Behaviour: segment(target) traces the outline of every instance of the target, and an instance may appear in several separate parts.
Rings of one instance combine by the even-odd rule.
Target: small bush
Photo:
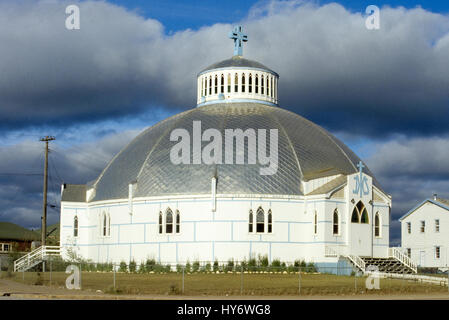
[[[183,266],[181,264],[177,264],[176,267],[176,272],[178,273],[182,273],[183,269]]]
[[[149,272],[154,271],[156,263],[155,259],[147,259],[145,264],[145,268],[146,272]]]
[[[146,271],[145,264],[146,263],[142,262],[141,263],[139,266],[138,272],[141,273],[145,273]]]
[[[269,265],[269,263],[268,256],[264,255],[266,256],[260,256],[259,254],[259,266],[263,268],[264,271]]]
[[[131,262],[130,260],[129,266],[129,270],[131,273],[135,273],[136,272],[136,268],[137,266],[135,261],[133,259]]]
[[[215,272],[219,271],[219,265],[217,260],[215,260],[213,264],[213,271]]]
[[[188,260],[185,266],[185,272],[190,273],[191,271],[191,265],[189,261]]]
[[[196,262],[193,262],[192,268],[192,272],[194,272],[194,273],[199,271],[200,267],[200,265],[199,261],[194,261]]]
[[[127,265],[125,261],[121,261],[119,267],[119,272],[127,272],[128,270]]]
[[[235,260],[232,259],[228,260],[227,265],[226,265],[224,270],[227,272],[233,271],[234,267],[234,261]]]

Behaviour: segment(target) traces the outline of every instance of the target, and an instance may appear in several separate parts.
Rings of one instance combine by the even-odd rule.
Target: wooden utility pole
[[[45,154],[44,175],[44,180],[43,201],[43,206],[42,227],[42,232],[41,245],[44,246],[46,245],[46,238],[47,232],[46,228],[47,222],[47,193],[48,185],[47,187],[48,181],[48,155],[49,147],[48,149],[49,141],[55,140],[55,137],[50,136],[46,136],[46,137],[40,139],[40,141],[45,142]]]

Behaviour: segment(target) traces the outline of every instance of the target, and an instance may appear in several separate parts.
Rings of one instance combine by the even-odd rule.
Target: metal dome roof
[[[145,130],[115,156],[94,183],[96,191],[92,201],[128,198],[129,183],[137,181],[134,197],[169,195],[196,194],[209,194],[211,190],[211,178],[216,174],[217,180],[217,194],[258,194],[281,195],[302,195],[301,181],[339,174],[351,174],[358,171],[356,165],[360,160],[348,147],[324,129],[308,120],[287,110],[256,103],[224,103],[195,108],[173,116]],[[170,132],[177,128],[184,128],[192,135],[192,122],[201,119],[202,132],[210,127],[220,130],[224,138],[224,129],[278,129],[278,169],[275,175],[259,175],[260,164],[251,165],[225,164],[209,165],[203,164],[175,165],[170,160],[170,148],[178,142],[170,142]],[[369,174],[377,185],[377,183],[367,167],[364,172]],[[203,147],[209,143],[203,141]],[[244,150],[233,150],[239,152]]]
[[[224,68],[249,68],[260,69],[265,70],[274,74],[278,77],[278,74],[264,65],[256,61],[243,58],[240,56],[233,56],[232,58],[228,59],[215,63],[204,69],[199,73],[199,75],[207,71]]]

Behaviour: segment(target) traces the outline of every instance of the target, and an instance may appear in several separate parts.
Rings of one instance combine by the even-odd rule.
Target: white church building
[[[265,254],[270,261],[276,259],[290,263],[300,258],[320,266],[336,265],[341,257],[347,257],[355,264],[360,264],[364,257],[390,258],[389,234],[391,198],[381,187],[366,165],[342,142],[320,126],[281,107],[278,98],[279,74],[258,62],[242,57],[242,43],[248,39],[237,26],[230,35],[235,44],[234,56],[206,68],[197,75],[197,106],[160,122],[142,132],[112,159],[96,180],[85,185],[63,184],[62,189],[60,228],[60,242],[64,258],[71,251],[86,259],[98,262],[142,261],[152,258],[165,264],[184,264],[188,261],[239,261]]]
[[[425,268],[438,268],[447,269],[449,261],[448,251],[449,241],[449,200],[440,198],[435,195],[433,197],[424,200],[400,218],[401,226],[401,244],[403,249],[412,260],[416,261],[419,266]]]

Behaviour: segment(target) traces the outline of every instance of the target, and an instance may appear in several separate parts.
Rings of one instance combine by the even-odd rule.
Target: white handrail
[[[358,267],[360,268],[363,273],[365,273],[366,270],[365,261],[358,256],[356,255],[348,255],[347,257]]]
[[[417,273],[417,264],[407,255],[406,255],[396,248],[389,248],[389,256],[394,258],[398,260],[402,263],[408,267],[413,270],[414,273]]]
[[[20,258],[14,261],[14,271],[16,272],[23,269],[25,270],[42,261],[46,259],[47,256],[58,255],[60,254],[60,246],[41,246]]]

